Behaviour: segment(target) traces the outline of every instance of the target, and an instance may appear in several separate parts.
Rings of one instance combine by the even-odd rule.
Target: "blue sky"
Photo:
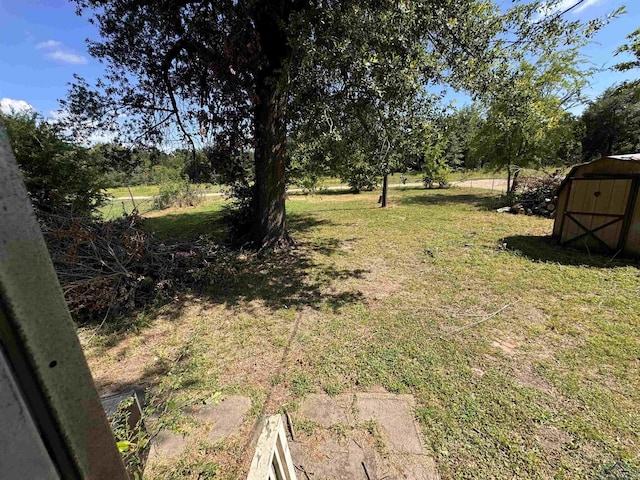
[[[0,100],[4,108],[8,105],[25,106],[25,102],[47,117],[58,108],[58,99],[63,98],[75,72],[91,82],[102,73],[102,65],[88,55],[85,38],[97,38],[97,31],[86,19],[75,14],[75,6],[65,0],[0,0]],[[620,5],[626,5],[627,13],[604,28],[595,38],[595,42],[584,49],[584,53],[596,67],[609,67],[623,59],[613,55],[616,48],[625,42],[625,36],[640,26],[640,0],[585,0],[577,10],[568,14],[570,18],[587,19],[604,15]],[[640,77],[640,71],[624,73],[606,71],[594,76],[591,87],[585,92],[592,98],[614,83],[618,83],[630,78]],[[576,0],[562,0],[568,4],[573,4]]]

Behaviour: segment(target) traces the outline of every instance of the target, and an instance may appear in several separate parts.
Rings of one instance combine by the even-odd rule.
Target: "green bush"
[[[161,184],[159,190],[159,194],[154,199],[154,208],[160,210],[172,207],[177,207],[181,208],[189,206],[194,206],[200,204],[204,198],[201,189],[190,184],[187,180],[182,179]]]
[[[443,188],[448,186],[448,176],[449,170],[447,166],[444,162],[436,161],[429,163],[430,162],[425,163],[423,182],[426,188],[434,188],[436,187]]]
[[[102,166],[98,158],[88,149],[66,140],[60,126],[45,121],[34,112],[0,115],[6,127],[18,165],[23,175],[26,187],[36,213],[40,218],[47,214],[63,214],[78,217],[91,216],[104,202],[106,198],[103,191],[105,184]]]

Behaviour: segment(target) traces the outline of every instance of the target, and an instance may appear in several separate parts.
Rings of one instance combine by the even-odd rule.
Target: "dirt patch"
[[[526,388],[532,388],[553,396],[555,393],[554,388],[543,378],[537,373],[532,365],[527,363],[519,364],[513,366],[513,372],[514,378],[518,384]]]
[[[548,454],[556,454],[562,451],[565,445],[569,443],[571,439],[571,436],[565,432],[554,426],[546,426],[544,425],[539,427],[536,437],[540,444]]]
[[[509,356],[513,356],[517,351],[520,344],[519,342],[513,339],[509,338],[503,339],[496,339],[492,341],[491,345],[501,350],[505,354]]]
[[[478,179],[474,180],[468,180],[456,182],[452,182],[453,186],[464,188],[476,188],[493,190],[502,191],[506,191],[507,183],[506,179]]]

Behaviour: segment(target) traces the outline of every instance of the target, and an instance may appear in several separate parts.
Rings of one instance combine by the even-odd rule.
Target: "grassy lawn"
[[[117,199],[127,199],[131,196],[137,197],[158,195],[159,191],[159,185],[141,185],[139,186],[111,188],[106,190],[107,194]],[[453,172],[448,175],[449,181],[453,182],[476,179],[499,178],[506,178],[506,171],[490,172],[482,170],[469,170],[471,171]],[[325,177],[320,181],[321,187],[348,186],[338,178],[332,177]],[[200,188],[206,193],[216,193],[221,191],[224,187],[218,185],[204,184],[195,185]],[[423,179],[423,174],[419,172],[415,173],[408,173],[406,176],[407,183],[421,183]],[[397,173],[389,176],[389,185],[402,185],[401,174]],[[522,174],[531,175],[535,174],[534,170],[527,170]],[[298,187],[293,186],[294,189]]]
[[[377,209],[378,192],[356,195],[293,196],[287,204],[291,230],[298,246],[289,254],[276,254],[261,260],[246,252],[238,253],[224,277],[213,283],[207,295],[185,294],[167,306],[103,328],[85,350],[98,387],[103,393],[134,384],[154,387],[171,385],[175,398],[185,402],[217,391],[251,396],[254,418],[286,407],[292,411],[307,393],[383,390],[414,394],[418,405],[416,415],[442,478],[594,478],[608,463],[621,460],[640,469],[640,271],[636,264],[559,249],[548,241],[552,220],[496,213],[487,207],[492,203],[491,192],[454,188],[446,190],[391,190],[389,209]],[[252,452],[247,451],[248,427],[240,440],[187,452],[177,463],[185,468],[150,471],[147,478],[197,478],[197,471],[217,471],[220,478],[241,478]],[[192,237],[205,230],[221,236],[220,201],[195,209],[153,215],[146,225],[162,235]],[[96,327],[79,330],[84,343]],[[184,423],[184,432],[195,427]]]
[[[120,198],[128,198],[131,196],[137,197],[146,196],[153,196],[159,194],[159,185],[139,185],[140,186],[110,188],[106,190],[107,194],[117,199]],[[206,184],[195,184],[194,187],[199,188],[205,193],[218,193],[222,188],[218,185]]]

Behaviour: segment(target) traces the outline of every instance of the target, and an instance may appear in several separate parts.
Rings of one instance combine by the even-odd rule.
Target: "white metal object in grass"
[[[297,480],[295,472],[295,468],[293,464],[281,415],[274,415],[267,418],[261,434],[258,440],[247,480]]]

